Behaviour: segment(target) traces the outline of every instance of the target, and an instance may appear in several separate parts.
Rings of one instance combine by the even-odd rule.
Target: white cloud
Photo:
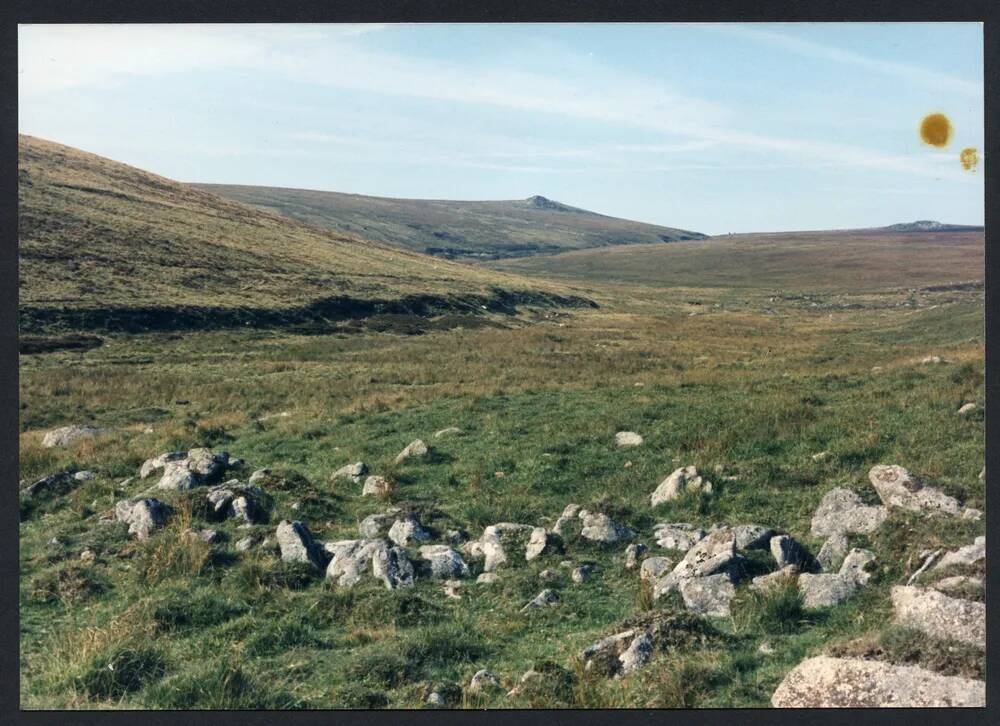
[[[931,70],[910,64],[885,60],[773,31],[747,26],[726,24],[711,27],[720,32],[764,43],[790,51],[804,57],[831,61],[835,63],[853,65],[901,79],[916,85],[959,93],[972,98],[981,99],[984,92],[983,83]]]

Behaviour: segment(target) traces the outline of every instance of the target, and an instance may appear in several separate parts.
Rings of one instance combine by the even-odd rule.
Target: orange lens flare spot
[[[950,121],[943,113],[934,113],[926,116],[922,121],[920,127],[920,135],[922,140],[929,145],[937,147],[942,147],[946,146],[951,137],[953,129]]]

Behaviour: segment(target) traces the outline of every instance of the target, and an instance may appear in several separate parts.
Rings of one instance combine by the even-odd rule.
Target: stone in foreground
[[[935,590],[912,586],[895,586],[891,593],[896,622],[901,625],[919,630],[934,638],[955,640],[985,649],[986,627],[986,607],[983,603],[950,597]]]
[[[805,660],[788,673],[773,694],[771,702],[774,707],[787,708],[981,707],[985,706],[985,682],[954,676],[944,676],[916,666],[898,666],[876,661],[821,656]]]

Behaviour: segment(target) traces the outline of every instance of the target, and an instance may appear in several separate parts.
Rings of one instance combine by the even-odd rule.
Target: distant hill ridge
[[[571,206],[539,195],[520,200],[480,201],[401,199],[299,189],[198,183],[191,186],[286,216],[297,221],[340,233],[351,233],[399,248],[450,259],[489,260],[514,258],[609,246],[659,243],[703,239],[707,236],[698,232],[622,219]]]
[[[976,231],[983,230],[984,226],[948,224],[932,220],[918,220],[918,221],[894,224],[881,228],[887,231],[902,232],[926,232],[961,231]]]

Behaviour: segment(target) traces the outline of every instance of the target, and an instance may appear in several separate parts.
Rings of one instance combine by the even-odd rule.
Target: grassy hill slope
[[[891,287],[915,287],[984,280],[985,248],[983,231],[903,233],[868,230],[840,231],[734,235],[676,245],[658,245],[573,252],[552,256],[498,263],[494,266],[505,270],[569,279],[603,280],[659,286],[690,286],[756,288],[873,290]]]
[[[425,312],[458,308],[507,307],[519,302],[562,302],[556,286],[397,250],[351,235],[319,230],[95,155],[25,135],[19,138],[20,308],[22,330],[59,322],[78,328],[210,327],[351,317],[376,312]]]
[[[350,232],[402,248],[448,258],[497,259],[538,255],[576,249],[678,241],[705,238],[699,233],[616,218],[565,205],[539,196],[514,201],[460,201],[397,199],[297,189],[233,185],[193,184],[198,188],[285,215],[299,221],[340,232]]]

